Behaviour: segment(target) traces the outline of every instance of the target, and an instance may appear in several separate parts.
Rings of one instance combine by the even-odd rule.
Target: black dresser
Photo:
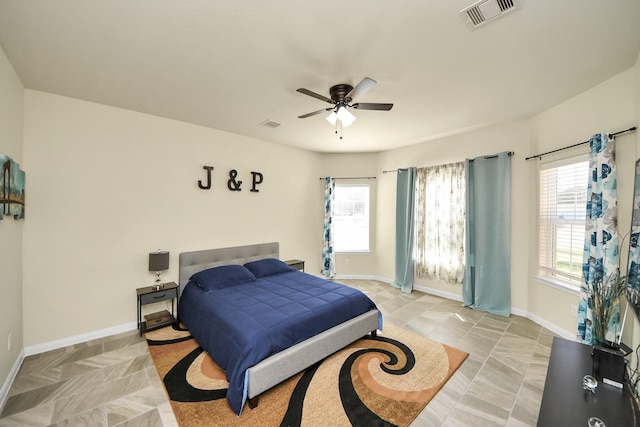
[[[604,383],[600,380],[594,393],[583,389],[583,379],[585,375],[593,375],[592,347],[584,344],[560,338],[554,337],[537,426],[544,427],[552,426],[571,427],[588,427],[588,420],[592,417],[596,417],[603,421],[607,427],[631,427],[640,426],[640,411],[631,393],[629,384],[624,384],[622,389]]]

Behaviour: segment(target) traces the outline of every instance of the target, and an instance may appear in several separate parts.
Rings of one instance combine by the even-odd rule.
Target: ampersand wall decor
[[[241,187],[242,181],[237,181],[236,183],[237,171],[233,168],[229,173],[229,179],[227,182],[227,186],[230,191],[241,191]]]

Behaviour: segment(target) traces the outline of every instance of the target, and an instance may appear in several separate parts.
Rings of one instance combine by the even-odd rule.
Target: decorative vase
[[[606,280],[595,283],[592,294],[592,311],[593,317],[592,321],[593,339],[593,344],[603,346],[607,346],[608,341],[606,337],[613,317],[619,312],[619,298],[625,290],[626,284],[625,277],[617,274],[610,274]]]

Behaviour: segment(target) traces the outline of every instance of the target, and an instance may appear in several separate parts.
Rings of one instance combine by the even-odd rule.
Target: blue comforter
[[[363,293],[355,289],[298,271],[287,271],[230,287],[206,291],[191,282],[184,288],[179,305],[179,317],[200,345],[225,372],[229,383],[227,399],[230,406],[239,416],[246,400],[246,370],[275,353],[292,346],[339,324],[376,308],[375,304]]]

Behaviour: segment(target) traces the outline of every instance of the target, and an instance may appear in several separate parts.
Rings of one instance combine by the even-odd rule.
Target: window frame
[[[333,227],[334,239],[333,247],[335,253],[340,253],[344,254],[353,253],[357,254],[370,253],[371,249],[371,185],[368,183],[345,183],[343,184],[335,183],[335,190],[333,212]],[[337,222],[339,217],[336,213],[338,202],[337,198],[339,189],[349,188],[353,188],[355,187],[365,187],[367,190],[367,198],[365,205],[367,228],[367,234],[366,249],[350,248],[341,248],[336,245],[338,234]]]
[[[539,165],[538,177],[538,250],[537,257],[538,275],[534,277],[540,282],[544,284],[569,293],[576,295],[580,294],[581,284],[581,279],[571,281],[568,277],[568,273],[557,274],[558,270],[554,268],[543,266],[542,254],[543,236],[543,228],[542,207],[543,201],[542,174],[543,170],[554,169],[566,166],[587,162],[586,180],[588,180],[589,169],[588,165],[589,159],[589,154],[582,154],[561,159],[542,163]],[[585,204],[584,209],[586,214],[586,202],[588,187],[588,181],[584,188],[585,196]],[[573,221],[561,220],[563,221],[549,221],[552,223],[562,223],[566,225]],[[582,219],[583,234],[581,240],[584,241],[584,219]]]

